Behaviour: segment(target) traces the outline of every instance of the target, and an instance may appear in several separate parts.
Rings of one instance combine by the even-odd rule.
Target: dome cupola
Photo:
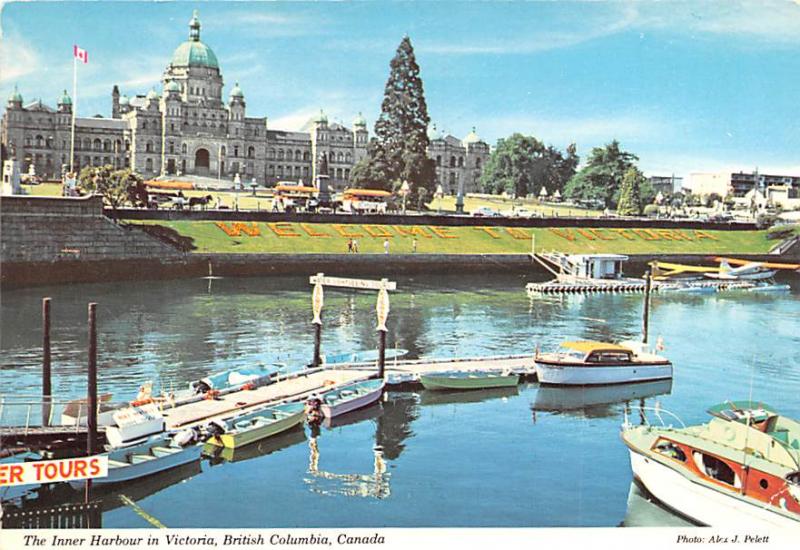
[[[171,63],[172,66],[181,67],[203,67],[219,69],[217,58],[211,49],[200,40],[200,32],[201,26],[197,10],[194,10],[192,19],[189,24],[190,29],[189,40],[183,43],[174,51]]]
[[[164,90],[167,93],[180,93],[181,89],[179,84],[176,81],[172,80],[165,85]]]
[[[327,116],[322,109],[320,109],[320,113],[312,120],[316,124],[327,124],[328,122],[328,118]]]
[[[358,115],[354,120],[353,123],[354,127],[359,128],[366,128],[367,122],[365,118],[360,111]]]
[[[8,104],[17,104],[21,106],[23,99],[21,94],[18,89],[16,84],[13,91],[8,98]]]
[[[462,140],[464,144],[473,144],[478,143],[483,141],[477,134],[474,126],[470,133]]]
[[[72,102],[71,98],[67,92],[65,88],[60,97],[57,104],[60,106],[71,106]]]
[[[231,100],[236,99],[244,100],[244,95],[242,90],[239,85],[238,81],[237,81],[232,89],[230,93],[230,98]]]

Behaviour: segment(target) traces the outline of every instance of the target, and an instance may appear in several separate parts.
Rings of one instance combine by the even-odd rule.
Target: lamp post
[[[406,203],[407,197],[410,191],[410,186],[408,182],[404,180],[400,188],[399,192],[402,198],[402,206],[404,216],[406,213]]]
[[[443,188],[442,188],[441,184],[438,184],[436,189],[435,196],[438,200],[437,201],[438,209],[438,213],[441,214],[441,202],[443,198],[444,194]]]

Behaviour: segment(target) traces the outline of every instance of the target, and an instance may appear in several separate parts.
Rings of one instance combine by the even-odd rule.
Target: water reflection
[[[414,437],[414,432],[411,428],[411,424],[419,417],[419,397],[416,393],[404,392],[389,392],[386,396],[382,405],[383,413],[377,420],[375,444],[383,449],[384,454],[387,459],[392,460],[399,458],[406,445],[406,440]]]
[[[618,416],[619,412],[616,405],[661,395],[669,395],[672,390],[672,380],[661,380],[632,384],[623,384],[600,386],[567,387],[551,386],[540,386],[537,390],[536,395],[531,407],[534,411],[573,414],[579,414],[589,418],[601,418]]]
[[[518,395],[518,387],[501,387],[499,388],[491,388],[476,390],[450,391],[439,391],[423,390],[421,393],[420,403],[424,406],[431,406],[453,404],[479,403],[494,399],[499,399],[513,397]]]
[[[373,446],[373,470],[372,474],[337,473],[321,469],[319,465],[320,459],[320,450],[317,436],[312,436],[309,440],[309,467],[304,482],[312,492],[323,495],[338,495],[352,497],[383,499],[390,495],[390,480],[391,474],[387,473],[383,450],[380,446]]]
[[[627,507],[624,519],[619,525],[623,527],[683,527],[694,526],[694,524],[683,518],[674,514],[652,498],[649,493],[634,480],[630,484],[627,502]]]

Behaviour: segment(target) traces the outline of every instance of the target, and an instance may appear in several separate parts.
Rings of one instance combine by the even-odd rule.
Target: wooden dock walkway
[[[269,404],[289,400],[304,400],[312,393],[358,380],[363,380],[377,373],[374,368],[370,371],[347,369],[324,369],[297,376],[292,376],[252,390],[242,390],[223,395],[213,400],[202,400],[178,406],[172,410],[168,408],[163,410],[168,429],[187,428],[205,424],[216,419],[224,419]]]
[[[315,392],[320,392],[358,380],[366,379],[377,374],[377,366],[373,363],[364,363],[327,369],[313,370],[305,374],[294,375],[251,390],[242,390],[223,395],[211,400],[205,399],[162,410],[169,430],[205,425],[214,420],[223,420],[271,404],[288,400],[304,400]],[[421,373],[449,370],[508,370],[522,374],[534,373],[533,355],[516,355],[511,356],[453,359],[400,360],[387,362],[385,372],[388,384],[415,381]]]

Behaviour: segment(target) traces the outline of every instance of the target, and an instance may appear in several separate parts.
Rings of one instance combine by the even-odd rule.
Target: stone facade
[[[489,157],[490,151],[489,145],[479,138],[474,129],[462,140],[448,134],[438,131],[434,123],[428,131],[429,142],[428,156],[436,162],[437,185],[441,185],[443,192],[448,195],[456,195],[459,191],[459,186],[463,185],[462,193],[480,192],[478,180]]]
[[[330,182],[335,191],[347,186],[353,165],[366,155],[369,138],[366,121],[359,113],[350,128],[329,120],[322,111],[297,132],[269,128],[267,117],[248,117],[244,93],[237,82],[231,90],[227,102],[223,100],[224,81],[216,55],[200,38],[201,25],[196,11],[189,23],[189,39],[178,46],[163,74],[160,95],[155,89],[129,98],[114,85],[112,92],[111,118],[76,118],[73,162],[76,171],[86,166],[112,165],[117,168],[131,167],[146,177],[193,175],[230,181],[238,174],[244,185],[254,181],[262,185],[271,185],[281,180],[312,184],[323,154],[328,159]],[[39,176],[58,180],[69,165],[73,101],[65,90],[55,109],[40,101],[23,104],[22,96],[16,89],[8,99],[0,130],[0,142],[5,156],[15,156],[20,162],[22,171],[27,173],[32,165]],[[476,190],[476,181],[489,152],[489,146],[472,132],[463,140],[439,134],[432,128],[429,154],[437,163],[437,176],[445,193],[455,193],[462,182],[465,192]]]

